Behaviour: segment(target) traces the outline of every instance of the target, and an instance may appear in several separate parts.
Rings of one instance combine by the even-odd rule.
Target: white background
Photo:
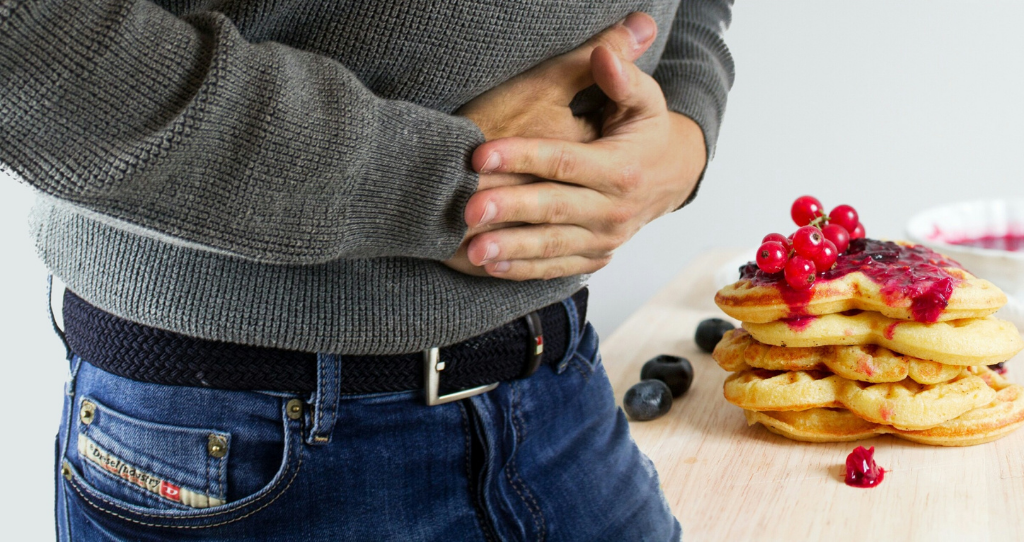
[[[879,1],[833,2],[795,1],[740,2],[727,40],[736,60],[738,74],[714,162],[710,165],[699,199],[687,208],[650,225],[618,252],[612,264],[592,279],[591,318],[605,335],[702,251],[716,247],[753,247],[770,231],[790,232],[789,203],[804,192],[818,196],[828,208],[843,202],[856,206],[871,237],[900,237],[907,218],[918,210],[956,200],[1006,196],[1024,197],[1024,92],[1024,4],[1009,1],[943,2]],[[53,437],[59,415],[64,368],[62,348],[50,331],[45,309],[45,270],[35,257],[24,223],[32,197],[31,189],[0,173],[0,345],[5,369],[0,388],[4,401],[0,466],[0,525],[16,540],[52,540]]]

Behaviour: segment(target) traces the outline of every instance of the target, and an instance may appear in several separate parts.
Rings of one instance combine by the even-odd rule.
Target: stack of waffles
[[[797,440],[815,442],[851,441],[886,434],[929,445],[968,446],[996,440],[1024,424],[1024,387],[1009,382],[988,366],[1004,363],[1023,349],[1024,343],[1014,325],[991,316],[1007,301],[1005,295],[990,282],[974,277],[956,263],[924,247],[861,239],[839,258],[834,268],[807,290],[796,292],[781,279],[764,273],[751,264],[741,269],[741,280],[719,291],[715,301],[724,312],[743,322],[742,328],[728,332],[712,354],[717,363],[731,373],[724,384],[725,399],[743,409],[749,424],[760,423],[773,432]]]

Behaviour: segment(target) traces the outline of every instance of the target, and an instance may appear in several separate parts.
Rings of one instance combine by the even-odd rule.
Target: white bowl
[[[929,209],[911,218],[907,225],[907,234],[911,241],[926,245],[958,261],[973,274],[993,282],[1008,294],[1024,297],[1024,253],[959,245],[954,242],[987,236],[1024,235],[1024,200],[988,200],[960,203]]]
[[[976,276],[989,280],[1002,289],[1010,299],[1008,305],[1000,312],[1000,316],[1012,321],[1024,332],[1024,252],[1017,252],[968,246],[955,244],[960,241],[990,236],[1024,236],[1024,199],[1008,200],[987,200],[958,203],[929,209],[912,217],[907,224],[907,235],[911,241],[928,246],[958,261],[963,267]]]

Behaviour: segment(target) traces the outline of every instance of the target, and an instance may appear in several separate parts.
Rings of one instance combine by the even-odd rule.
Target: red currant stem
[[[824,225],[827,225],[830,221],[830,217],[823,214],[813,219],[808,225],[809,225],[819,228],[817,229],[822,229]]]

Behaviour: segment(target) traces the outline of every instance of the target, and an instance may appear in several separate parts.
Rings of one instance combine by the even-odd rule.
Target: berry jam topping
[[[988,366],[988,368],[992,370],[1001,375],[1005,375],[1007,373],[1007,369],[1005,366],[1005,362],[1000,362],[1000,363]]]
[[[796,332],[800,332],[806,330],[817,317],[815,316],[799,316],[797,317],[780,319],[791,329]]]
[[[927,323],[936,321],[948,304],[949,299],[960,280],[946,272],[945,268],[962,268],[958,263],[922,246],[903,246],[892,242],[861,238],[852,240],[846,253],[839,256],[834,266],[816,277],[818,282],[838,279],[850,273],[860,272],[879,285],[884,299],[890,306],[909,299],[914,320]],[[755,286],[771,286],[776,287],[790,308],[790,317],[806,316],[806,307],[812,297],[813,289],[797,290],[789,286],[782,273],[768,274],[763,272],[752,262],[740,268],[740,279],[750,280]]]
[[[883,480],[885,472],[883,468],[879,467],[873,459],[874,447],[866,449],[861,446],[857,446],[848,456],[846,460],[846,470],[845,483],[849,486],[853,487],[868,488],[877,486]]]

